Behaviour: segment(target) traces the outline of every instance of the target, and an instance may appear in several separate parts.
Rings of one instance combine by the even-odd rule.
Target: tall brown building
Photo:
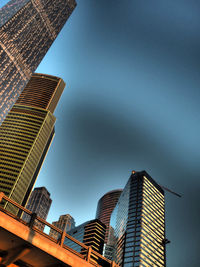
[[[0,9],[0,92],[0,124],[17,99],[48,50],[76,6],[76,0],[10,0],[4,7]]]
[[[46,220],[49,210],[51,206],[52,201],[50,197],[50,194],[45,187],[38,187],[33,190],[26,206],[26,208],[32,212],[36,213],[38,217],[42,218],[42,219]],[[39,230],[43,231],[45,225],[40,222],[36,220],[34,224],[34,226],[38,228]],[[22,219],[28,222],[29,222],[30,218],[30,215],[24,213]]]
[[[37,108],[41,108],[47,110],[48,110],[52,113],[53,113],[55,109],[61,95],[64,89],[64,84],[63,80],[57,77],[52,76],[44,74],[33,74],[25,89],[21,94],[18,100],[17,100],[16,104],[21,105],[29,106]]]
[[[122,189],[120,189],[116,190],[110,191],[103,196],[101,198],[98,202],[98,204],[96,214],[96,219],[98,219],[103,222],[106,226],[106,230],[105,243],[107,243],[108,235],[110,224],[110,218],[111,214],[117,203],[122,191]]]
[[[54,125],[56,119],[52,113],[56,106],[64,88],[65,84],[63,80],[57,77],[41,74],[34,74],[16,103],[13,107],[0,127],[0,191],[2,191],[8,196],[20,204],[25,205],[28,199],[37,177],[42,164],[54,135]],[[13,212],[17,212],[10,204],[9,209]]]

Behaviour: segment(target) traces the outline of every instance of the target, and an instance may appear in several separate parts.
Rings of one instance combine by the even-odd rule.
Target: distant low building
[[[61,230],[66,232],[69,231],[75,227],[75,221],[73,217],[69,214],[65,214],[67,215],[62,215],[60,216],[58,221],[52,222],[52,224]],[[52,229],[51,228],[49,235],[50,236],[56,239],[59,239],[60,238],[60,234],[54,230]]]
[[[37,216],[45,220],[46,220],[52,201],[50,197],[50,194],[45,187],[37,187],[39,188],[35,188],[31,194],[27,205],[26,206],[27,209],[37,214]],[[40,230],[43,231],[44,229],[44,225],[40,222],[36,221],[34,225],[36,227]],[[22,219],[28,222],[30,220],[30,216],[28,214],[24,214],[22,217]]]

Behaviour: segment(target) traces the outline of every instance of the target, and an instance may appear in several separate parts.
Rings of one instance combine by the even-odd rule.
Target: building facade
[[[52,224],[61,230],[66,232],[72,230],[70,229],[74,229],[75,225],[75,221],[73,217],[69,214],[65,214],[67,215],[62,215],[60,216],[58,221],[52,222]],[[51,228],[49,235],[50,236],[53,238],[58,240],[60,238],[60,234],[54,230],[52,229]]]
[[[100,220],[96,219],[95,220],[91,220],[84,223],[67,232],[68,234],[74,238],[87,246],[89,246],[95,251],[102,255],[103,251],[104,241],[105,240],[106,226]],[[72,241],[66,238],[65,239],[64,244],[83,255],[86,255],[86,250],[82,248],[78,245]],[[99,262],[100,260],[98,256],[96,256],[92,255],[92,261],[95,263],[101,263]],[[105,265],[100,265],[103,266]]]
[[[98,219],[106,225],[106,230],[105,243],[107,243],[108,235],[110,224],[110,218],[111,214],[117,203],[122,191],[122,189],[116,189],[118,190],[114,190],[107,193],[103,196],[102,196],[98,202],[96,214],[96,219]]]
[[[48,50],[76,6],[75,0],[10,0],[4,7],[0,9],[0,60],[1,64],[0,69],[0,124],[17,99]]]
[[[50,197],[50,194],[45,187],[38,187],[33,190],[26,206],[26,208],[32,212],[38,214],[36,215],[45,220],[46,220],[49,210],[51,206],[52,201]],[[37,221],[34,224],[35,227],[42,231],[44,230],[44,226],[41,222]],[[29,222],[30,218],[31,217],[27,214],[22,215],[22,219],[28,222]]]
[[[111,216],[111,226],[113,230],[109,234],[108,244],[113,247],[112,258],[119,266],[127,267],[148,266],[159,266],[161,267],[166,266],[165,259],[165,219],[164,196],[164,191],[145,171],[137,172],[133,172],[127,183]]]
[[[62,79],[53,76],[41,74],[34,74],[27,86],[12,109],[8,114],[0,127],[0,191],[4,192],[7,196],[25,207],[45,157],[54,135],[54,126],[56,118],[54,116],[51,111],[53,111],[65,86],[65,84]],[[18,211],[10,204],[5,206],[12,212],[16,213]],[[37,92],[41,90],[43,93],[42,97]]]

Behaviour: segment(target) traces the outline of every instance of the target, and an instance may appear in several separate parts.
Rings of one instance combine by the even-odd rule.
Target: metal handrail
[[[0,203],[4,200],[10,203],[21,211],[25,212],[26,214],[30,215],[30,219],[29,223],[25,222],[24,220],[20,218],[8,211],[3,208],[0,210],[14,218],[19,220],[27,225],[35,231],[44,236],[52,241],[57,243],[57,244],[65,249],[69,250],[73,253],[84,259],[88,262],[94,265],[98,265],[91,260],[91,256],[95,255],[96,256],[110,265],[110,267],[119,267],[115,262],[108,259],[104,257],[100,254],[92,249],[91,247],[87,246],[74,238],[65,232],[41,218],[37,216],[38,215],[25,208],[16,202],[9,198],[2,192],[0,192]],[[34,227],[34,224],[35,220],[36,220],[47,226],[61,235],[61,237],[59,241],[51,237],[38,228]],[[86,253],[85,258],[83,255],[64,244],[65,237],[66,238],[67,238],[86,250]]]

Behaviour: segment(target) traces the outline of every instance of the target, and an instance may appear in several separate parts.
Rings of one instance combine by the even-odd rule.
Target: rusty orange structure
[[[39,267],[46,267],[44,266],[53,267],[88,267],[92,266],[113,267],[119,267],[115,263],[105,258],[101,255],[93,250],[89,247],[70,236],[65,232],[50,224],[33,213],[7,197],[1,191],[0,196],[0,202],[8,202],[20,210],[30,215],[30,221],[27,223],[20,218],[1,207],[0,208],[0,266],[7,266],[12,267],[16,266]],[[57,240],[49,236],[49,235],[34,227],[34,222],[37,220],[47,227],[56,231],[60,234],[60,238]],[[68,247],[64,243],[65,238],[69,239],[77,244],[87,251],[86,255],[83,255]],[[91,255],[99,256],[102,260],[102,265],[98,265],[91,261]]]

